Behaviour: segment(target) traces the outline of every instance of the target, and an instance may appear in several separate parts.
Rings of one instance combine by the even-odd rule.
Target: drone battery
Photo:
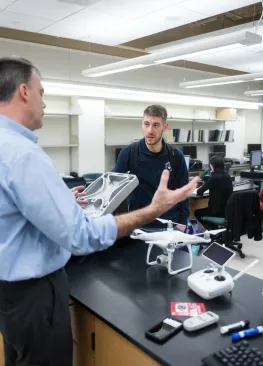
[[[182,322],[170,318],[166,318],[166,319],[152,327],[152,328],[145,332],[146,337],[160,344],[165,342],[180,331],[183,327],[183,326]]]

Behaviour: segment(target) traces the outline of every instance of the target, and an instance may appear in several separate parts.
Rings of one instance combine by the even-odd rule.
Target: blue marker
[[[238,332],[232,334],[232,340],[235,341],[240,340],[240,339],[255,335],[263,333],[263,326],[260,326],[246,330]]]

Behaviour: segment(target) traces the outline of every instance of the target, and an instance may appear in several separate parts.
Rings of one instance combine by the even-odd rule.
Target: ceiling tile
[[[173,5],[134,20],[127,21],[120,24],[111,24],[103,29],[94,29],[94,31],[89,37],[85,37],[83,40],[112,46],[127,42],[136,39],[172,28],[177,27],[183,24],[189,23],[205,17],[205,15],[180,8],[176,5]]]
[[[229,68],[246,72],[263,72],[262,63],[262,55],[259,53],[251,52],[249,47],[242,47],[244,48],[230,50],[201,56],[197,56],[190,58],[186,58],[186,60],[205,64]]]
[[[92,7],[99,11],[107,12],[107,13],[120,16],[126,18],[130,19],[134,19],[156,11],[175,4],[181,3],[185,0],[109,0],[103,0]]]
[[[119,17],[104,13],[92,10],[92,6],[83,10],[44,29],[41,33],[61,37],[71,38],[75,39],[79,39],[85,37],[89,37],[91,34],[103,31],[106,33],[105,29],[108,27],[118,26],[119,24],[125,22],[119,18]]]
[[[49,25],[53,22],[45,19],[38,18],[35,18],[28,16],[11,12],[7,11],[3,11],[0,15],[0,27],[4,27],[34,32],[38,32],[41,29],[48,26]]]
[[[17,0],[0,0],[0,9],[4,9],[16,1]]]
[[[253,4],[259,1],[255,0],[221,0],[217,1],[211,0],[187,0],[178,6],[181,6],[187,9],[194,11],[198,11],[205,14],[209,16],[211,16],[219,14],[239,8]]]
[[[41,1],[31,0],[18,0],[12,5],[7,10],[17,13],[28,15],[35,17],[38,17],[52,20],[57,21],[74,13],[86,7],[74,4],[66,3],[55,0],[45,0]]]

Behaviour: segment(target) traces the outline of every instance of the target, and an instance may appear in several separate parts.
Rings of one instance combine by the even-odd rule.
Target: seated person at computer
[[[188,183],[188,171],[183,154],[176,148],[166,143],[163,138],[163,132],[168,128],[167,117],[167,111],[163,106],[157,105],[153,105],[146,108],[143,115],[142,128],[144,138],[137,142],[136,145],[129,145],[123,148],[119,154],[114,170],[114,172],[125,173],[129,171],[137,176],[139,181],[139,186],[133,191],[128,200],[129,204],[129,210],[135,210],[149,205],[158,187],[162,172],[166,167],[170,172],[170,177],[168,185],[169,189],[175,189],[183,186]],[[176,227],[183,231],[190,213],[189,206],[189,201],[185,200],[175,206],[163,215],[162,218],[181,224]]]
[[[210,168],[212,173],[210,178],[197,190],[197,195],[201,195],[209,189],[209,200],[208,207],[206,208],[196,210],[194,214],[196,218],[202,225],[207,227],[209,229],[213,228],[211,224],[209,224],[209,228],[202,220],[201,217],[206,216],[221,217],[225,217],[225,211],[228,199],[233,191],[233,187],[231,178],[229,174],[225,173],[224,164],[224,158],[220,156],[213,156],[210,162]]]

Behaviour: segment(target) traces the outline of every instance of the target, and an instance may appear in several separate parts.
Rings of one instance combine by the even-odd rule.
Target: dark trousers
[[[206,208],[199,209],[194,212],[194,215],[199,222],[208,230],[218,229],[217,228],[217,226],[206,222],[201,219],[204,216],[216,216],[212,214],[211,213],[208,207]]]
[[[63,268],[51,274],[39,279],[31,279],[26,281],[12,282],[0,281],[0,330],[4,340],[5,366],[72,366],[72,341],[69,310],[68,301],[69,297],[67,276]]]

